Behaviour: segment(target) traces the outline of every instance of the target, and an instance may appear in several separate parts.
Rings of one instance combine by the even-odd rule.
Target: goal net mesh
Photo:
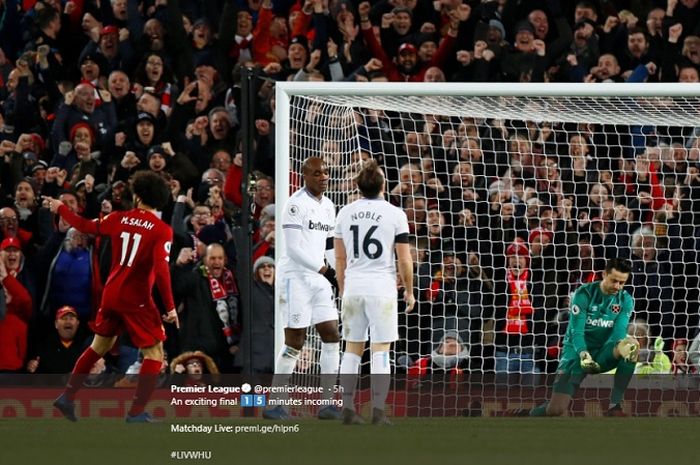
[[[339,208],[359,197],[352,180],[365,158],[377,158],[387,177],[387,200],[406,211],[410,226],[417,307],[408,315],[400,302],[400,338],[393,346],[392,356],[399,379],[389,400],[395,410],[430,415],[469,413],[475,409],[486,415],[507,408],[533,405],[546,396],[556,369],[568,320],[571,294],[583,284],[600,279],[607,258],[620,257],[631,259],[634,269],[626,288],[635,299],[634,325],[628,331],[642,341],[642,356],[628,396],[637,414],[658,413],[662,396],[682,397],[676,378],[694,368],[681,351],[691,343],[698,329],[698,193],[700,101],[694,98],[662,97],[557,97],[379,96],[340,95],[334,96],[292,96],[290,110],[290,193],[302,186],[301,165],[308,156],[321,156],[328,164],[332,180],[327,194]],[[591,412],[606,407],[613,376],[601,375],[588,379],[574,409]],[[296,383],[316,372],[320,340],[311,330]],[[691,400],[678,400],[681,411]],[[429,382],[435,374],[442,378],[440,383]],[[369,372],[366,355],[362,373]],[[420,400],[428,392],[431,401]]]

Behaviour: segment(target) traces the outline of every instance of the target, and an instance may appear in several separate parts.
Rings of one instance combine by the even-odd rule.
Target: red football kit
[[[122,330],[127,330],[134,344],[139,348],[150,347],[165,339],[165,334],[160,315],[152,296],[152,290],[155,282],[167,312],[175,308],[172,293],[169,265],[169,258],[172,239],[172,228],[151,212],[136,208],[128,211],[111,213],[100,220],[89,220],[74,213],[64,205],[60,205],[58,212],[69,224],[84,233],[95,235],[109,236],[112,249],[112,262],[109,276],[105,285],[100,308],[95,321],[91,323],[92,330],[97,334],[107,337],[118,335]]]

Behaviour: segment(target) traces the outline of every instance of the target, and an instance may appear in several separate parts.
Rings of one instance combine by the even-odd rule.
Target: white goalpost
[[[365,158],[376,158],[386,173],[388,200],[406,211],[411,228],[417,310],[400,316],[400,339],[393,347],[394,368],[401,379],[389,400],[396,414],[416,415],[487,414],[508,408],[534,405],[544,398],[555,373],[568,318],[571,294],[581,285],[599,279],[606,260],[615,256],[630,259],[633,269],[626,289],[635,297],[635,313],[629,331],[643,341],[637,376],[627,395],[630,414],[649,415],[691,410],[688,383],[677,379],[699,368],[683,362],[683,342],[689,348],[699,329],[699,306],[700,182],[700,84],[329,83],[283,82],[276,83],[276,255],[284,253],[281,212],[287,197],[303,185],[300,166],[309,155],[325,159],[332,175],[328,195],[338,209],[358,197],[351,180]],[[591,377],[572,410],[593,415],[606,405],[611,375]],[[317,373],[319,338],[311,331],[295,379],[301,383]],[[275,353],[281,349],[285,334],[277,311]],[[645,385],[645,379],[659,375],[663,381]],[[441,378],[440,386],[429,383],[433,374]]]

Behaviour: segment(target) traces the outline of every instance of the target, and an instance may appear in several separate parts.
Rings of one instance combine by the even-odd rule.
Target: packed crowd
[[[253,168],[256,172],[253,306],[251,327],[253,371],[273,372],[274,201],[274,84],[275,80],[581,82],[698,82],[700,9],[698,0],[573,2],[537,1],[388,0],[376,2],[276,0],[35,1],[4,0],[0,30],[0,167],[0,274],[5,292],[4,316],[0,321],[0,371],[65,374],[90,338],[88,323],[94,314],[110,260],[108,244],[77,232],[40,205],[41,195],[60,197],[70,209],[92,219],[130,207],[129,178],[140,169],[161,173],[170,183],[173,199],[162,215],[175,232],[170,265],[183,328],[170,336],[166,347],[171,360],[184,353],[205,353],[223,373],[239,370],[249,343],[242,343],[236,278],[232,270],[238,256],[231,232],[240,222],[242,172],[240,87],[241,65],[252,65],[258,74]],[[397,350],[408,362],[450,346],[467,367],[508,370],[512,360],[528,358],[532,371],[550,370],[566,320],[567,296],[578,284],[592,280],[605,258],[618,254],[633,259],[633,289],[639,317],[647,321],[651,339],[662,337],[668,353],[694,337],[698,322],[697,218],[700,142],[694,129],[661,128],[632,143],[634,128],[445,119],[422,116],[409,128],[395,114],[369,111],[361,122],[368,154],[383,161],[390,184],[390,199],[407,212],[414,236],[420,309],[404,318],[406,331]],[[105,370],[133,373],[139,351],[122,339],[104,363]],[[447,335],[463,346],[445,345]],[[190,364],[180,356],[178,370]],[[212,278],[223,285],[214,290]]]

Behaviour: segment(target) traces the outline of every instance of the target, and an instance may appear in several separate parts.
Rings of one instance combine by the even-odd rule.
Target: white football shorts
[[[342,301],[342,308],[341,312],[343,339],[350,342],[363,342],[368,340],[368,332],[371,343],[388,343],[398,340],[398,302],[396,297],[391,298],[382,296],[345,296]]]
[[[322,275],[314,276],[300,274],[295,276],[282,278],[282,287],[280,295],[279,305],[285,328],[306,328],[327,321],[338,321],[338,314],[335,304],[331,285]]]

